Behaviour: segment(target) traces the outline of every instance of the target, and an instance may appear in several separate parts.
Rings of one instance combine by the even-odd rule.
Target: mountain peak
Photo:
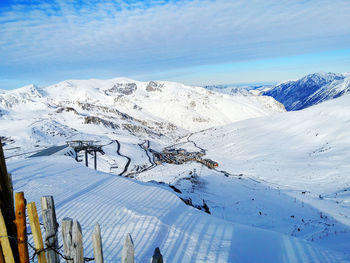
[[[338,74],[330,72],[317,72],[319,73],[315,73],[307,75],[299,80],[296,81],[309,81],[311,80],[317,82],[327,82],[327,83],[335,80],[339,80],[344,78],[345,77],[341,74]]]
[[[278,101],[284,104],[287,110],[299,110],[319,103],[326,100],[338,97],[348,92],[349,86],[346,80],[350,75],[342,74],[338,74],[330,72],[319,72],[317,73],[309,74],[297,80],[280,83],[272,89],[264,93],[264,95],[272,96]]]

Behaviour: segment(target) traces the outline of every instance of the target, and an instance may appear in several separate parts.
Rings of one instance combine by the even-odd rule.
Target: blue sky
[[[0,89],[12,89],[32,83],[41,86],[52,84],[67,79],[77,79],[127,77],[139,80],[172,80],[194,85],[265,82],[274,82],[301,77],[306,74],[321,71],[350,72],[350,1],[346,0],[185,0],[148,0],[144,1],[132,0],[75,1],[71,0],[44,1],[32,0],[0,0]]]

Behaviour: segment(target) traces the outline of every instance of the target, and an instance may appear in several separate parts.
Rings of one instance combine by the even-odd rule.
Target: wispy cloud
[[[339,49],[350,47],[350,2],[346,0],[264,0],[196,0],[174,1],[170,0],[128,1],[71,1],[67,0],[47,1],[22,1],[14,1],[9,5],[0,7],[0,71],[7,71],[12,74],[16,70],[32,74],[65,68],[65,69],[111,71],[121,74],[143,74],[147,72],[202,65],[243,61]]]

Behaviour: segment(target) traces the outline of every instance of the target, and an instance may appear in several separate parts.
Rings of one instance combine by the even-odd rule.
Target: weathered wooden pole
[[[29,258],[27,240],[26,214],[26,202],[24,198],[24,193],[22,192],[17,192],[19,193],[15,193],[15,210],[16,218],[15,222],[17,229],[18,253],[19,251],[19,262],[22,263],[27,263],[29,262]]]
[[[35,246],[38,256],[38,262],[41,263],[47,263],[46,259],[45,254],[42,236],[39,219],[37,212],[36,206],[34,202],[32,202],[27,205],[27,207],[29,220],[32,233]]]
[[[134,246],[132,238],[129,232],[126,236],[123,249],[122,252],[122,258],[121,262],[124,263],[134,263]]]
[[[83,244],[83,239],[81,227],[78,221],[76,220],[75,219],[73,223],[72,234],[72,243],[74,248],[74,252],[73,257],[74,263],[84,263]]]
[[[0,209],[0,240],[1,246],[3,250],[5,262],[8,263],[15,263],[14,257],[12,251],[9,240],[4,218]]]
[[[94,255],[95,261],[95,263],[103,263],[103,256],[102,241],[101,236],[100,225],[97,223],[95,226],[92,238]]]
[[[14,222],[15,218],[14,205],[13,190],[11,174],[10,175],[7,171],[1,139],[0,137],[0,208],[2,212],[4,219],[7,231],[8,236],[11,236],[10,242],[14,257],[16,262],[18,262],[18,250],[16,241],[17,233],[16,226]]]
[[[53,196],[43,196],[45,197],[41,197],[41,203],[43,220],[45,231],[46,236],[45,241],[46,248],[48,249],[46,252],[46,258],[48,263],[60,263],[59,256],[52,247],[53,248],[58,249],[58,241],[57,237],[58,223],[57,224],[55,209]]]
[[[5,261],[2,249],[1,244],[0,246],[0,263],[5,263]]]
[[[163,263],[163,258],[160,252],[160,251],[159,247],[157,247],[154,252],[154,254],[152,258],[152,263]]]
[[[62,237],[64,250],[64,254],[67,259],[66,260],[67,263],[73,263],[73,251],[72,234],[73,220],[70,218],[64,218],[61,222],[62,233]]]

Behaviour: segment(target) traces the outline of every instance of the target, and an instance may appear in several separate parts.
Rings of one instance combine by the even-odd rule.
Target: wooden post
[[[64,218],[61,223],[62,231],[62,237],[64,249],[64,254],[66,258],[70,258],[65,261],[68,263],[73,263],[73,251],[72,234],[73,220],[70,218]]]
[[[92,238],[94,255],[95,261],[95,263],[103,263],[103,256],[102,241],[101,236],[100,225],[97,223],[95,226]]]
[[[27,242],[27,238],[26,217],[26,206],[23,192],[17,192],[19,193],[15,193],[15,210],[16,218],[15,222],[17,229],[17,238],[18,244],[19,258],[19,262],[22,263],[27,263],[29,262],[29,258]]]
[[[45,240],[45,244],[48,249],[46,252],[46,256],[47,260],[48,263],[60,263],[59,256],[53,249],[50,249],[50,247],[54,247],[54,248],[58,249],[58,243],[57,234],[58,226],[56,218],[55,208],[54,204],[54,200],[52,196],[43,196],[45,197],[41,197],[41,202],[43,221],[46,235]]]
[[[74,263],[84,263],[83,246],[83,239],[81,227],[78,221],[76,220],[75,219],[73,223],[72,234],[72,242],[74,249],[73,260],[74,258]]]
[[[14,238],[10,240],[11,246],[15,260],[18,261],[18,250],[16,241],[17,233],[16,227],[14,223],[15,218],[14,205],[13,190],[11,174],[10,175],[7,171],[1,139],[0,137],[0,208],[3,214],[4,219],[8,235]]]
[[[0,246],[0,263],[5,263],[5,261],[2,249],[1,244]]]
[[[9,240],[4,218],[2,213],[0,209],[0,241],[2,249],[4,254],[4,258],[6,263],[15,263],[14,257],[12,251]]]
[[[154,252],[154,254],[152,258],[152,263],[163,263],[163,258],[160,252],[160,251],[159,247],[157,247]]]
[[[122,263],[134,263],[134,246],[132,238],[129,232],[126,236],[124,246],[122,252]]]
[[[35,246],[36,250],[38,253],[38,262],[41,263],[47,263],[46,260],[45,253],[43,243],[42,235],[40,227],[40,224],[35,203],[33,202],[32,202],[27,205],[27,207],[29,220],[32,233]]]

